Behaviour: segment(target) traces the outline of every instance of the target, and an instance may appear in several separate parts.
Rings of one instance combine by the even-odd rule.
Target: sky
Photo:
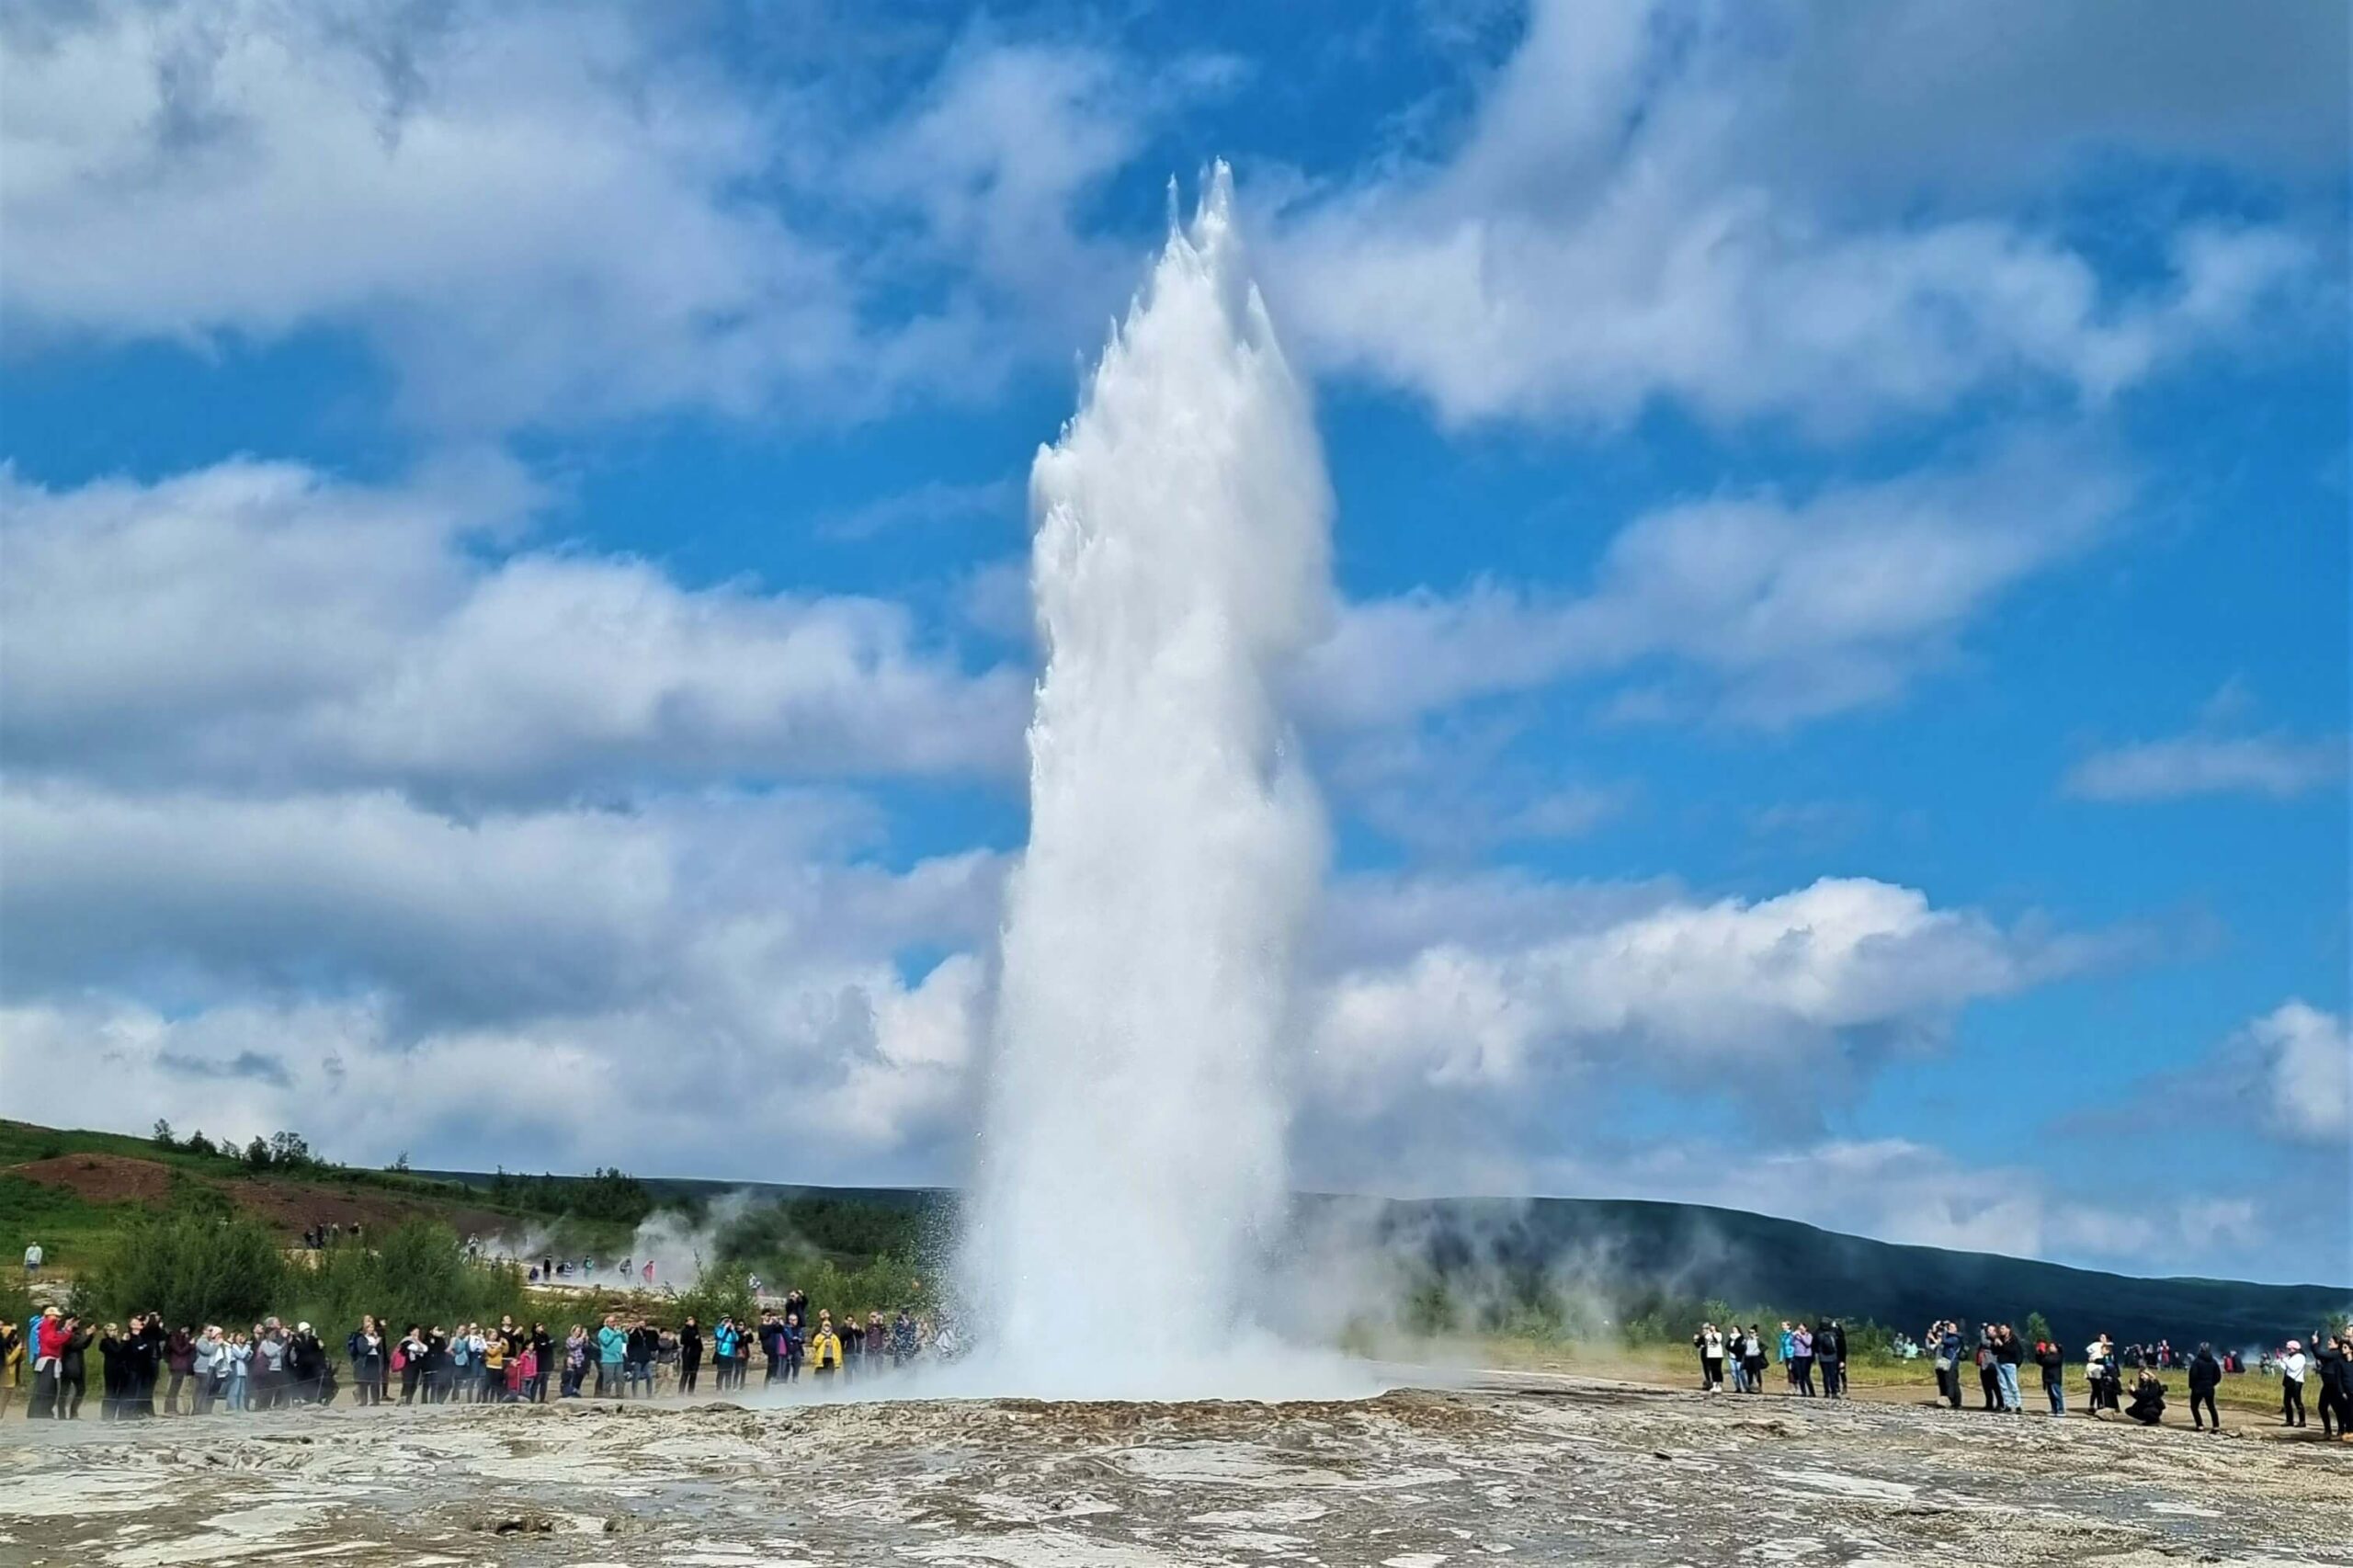
[[[1321,1190],[1654,1197],[1755,1210],[1870,1235],[2150,1273],[2353,1281],[2348,1072],[2347,12],[2331,0],[1424,4],[1410,0],[1026,6],[31,3],[0,15],[0,1112],[60,1124],[301,1134],[343,1161],[854,1183],[954,1183],[969,1166],[1005,878],[1024,840],[1024,730],[1039,657],[1027,599],[1027,472],[1209,161],[1227,159],[1267,307],[1313,389],[1337,505],[1331,631],[1283,687],[1333,819],[1333,860],[1290,1029],[1293,1179]]]

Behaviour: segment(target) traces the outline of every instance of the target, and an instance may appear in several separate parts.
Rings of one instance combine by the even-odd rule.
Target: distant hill
[[[2102,1328],[2127,1341],[2161,1338],[2247,1348],[2278,1343],[2353,1306],[2353,1285],[2275,1286],[2204,1278],[2136,1278],[1991,1254],[1888,1244],[1765,1215],[1688,1204],[1574,1199],[1382,1200],[1303,1194],[1295,1210],[1302,1235],[1340,1235],[1406,1261],[1472,1294],[1487,1280],[1536,1282],[1654,1306],[1715,1301],[1737,1309],[1865,1319],[1917,1335],[1934,1318],[2022,1322],[2039,1311],[2073,1348]],[[254,1172],[231,1154],[201,1154],[121,1134],[54,1130],[0,1119],[0,1257],[38,1238],[68,1267],[126,1220],[159,1210],[244,1211],[292,1233],[307,1222],[364,1221],[379,1231],[406,1217],[440,1218],[464,1233],[585,1231],[604,1254],[631,1234],[627,1218],[593,1215],[586,1199],[602,1189],[598,1176],[529,1177],[523,1191],[494,1194],[497,1173],[357,1171],[326,1164]],[[948,1189],[832,1187],[636,1176],[641,1204],[699,1206],[734,1192],[788,1211],[790,1231],[847,1267],[886,1247],[917,1246],[946,1233],[956,1199]],[[2348,1258],[2320,1244],[2311,1254],[2315,1271],[2346,1269]]]
[[[2353,1286],[2277,1286],[2194,1278],[2137,1278],[1997,1255],[1885,1243],[1756,1213],[1666,1202],[1565,1199],[1395,1201],[1367,1207],[1360,1199],[1305,1199],[1308,1212],[1343,1213],[1391,1245],[1415,1249],[1444,1275],[1459,1278],[1484,1271],[1541,1271],[1622,1292],[1647,1288],[1677,1296],[1870,1321],[1916,1335],[1938,1318],[2022,1323],[2039,1311],[2073,1349],[2104,1329],[2122,1342],[2170,1340],[2250,1348],[2304,1335],[2325,1319],[2353,1307]],[[2314,1267],[2346,1267],[2346,1253],[2314,1246]]]
[[[1310,1227],[1343,1226],[1386,1247],[1412,1251],[1443,1277],[1461,1279],[1490,1272],[1549,1276],[1629,1299],[1643,1292],[1874,1322],[1916,1335],[1938,1318],[2022,1323],[2039,1311],[2075,1350],[2102,1329],[2124,1342],[2162,1339],[2250,1348],[2304,1335],[2325,1318],[2353,1310],[2353,1285],[2279,1286],[2193,1278],[2143,1278],[1998,1255],[1886,1243],[1757,1213],[1670,1202],[1582,1199],[1379,1200],[1304,1194],[1297,1200],[1300,1220]],[[708,1199],[741,1190],[765,1199],[868,1204],[944,1218],[956,1199],[947,1189],[853,1187],[642,1177],[648,1190],[662,1199]],[[484,1174],[436,1172],[435,1176],[472,1186],[489,1182]],[[2326,1267],[2325,1247],[2314,1247],[2314,1266]]]

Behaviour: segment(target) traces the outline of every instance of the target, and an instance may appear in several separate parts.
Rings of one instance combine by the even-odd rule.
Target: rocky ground
[[[2353,1449],[1881,1404],[1832,1405],[1527,1379],[1480,1390],[1407,1390],[1353,1403],[1047,1404],[1017,1401],[905,1401],[755,1408],[730,1403],[354,1410],[71,1427],[12,1421],[0,1430],[0,1563],[153,1568],[219,1562],[622,1564],[1043,1564],[1084,1568],[1294,1563],[1415,1568],[1479,1562],[2153,1564],[2160,1562],[2353,1563]]]

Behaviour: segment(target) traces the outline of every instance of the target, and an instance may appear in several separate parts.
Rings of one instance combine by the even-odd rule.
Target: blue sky
[[[1750,1206],[1870,1233],[2154,1271],[2347,1279],[2347,17],[2331,5],[1625,5],[1040,7],[21,6],[3,20],[0,702],[0,1071],[9,1115],[240,1133],[293,1125],[341,1158],[835,1180],[955,1180],[966,1156],[1004,869],[1023,841],[1026,471],[1208,159],[1227,158],[1277,330],[1313,380],[1338,506],[1334,633],[1288,685],[1336,823],[1336,865],[1298,1005],[1296,1176],[1358,1190],[1626,1193]]]

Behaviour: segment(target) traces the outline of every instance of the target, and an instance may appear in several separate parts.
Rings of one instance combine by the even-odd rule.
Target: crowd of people
[[[1774,1360],[1770,1351],[1777,1346],[1790,1391],[1803,1397],[1844,1398],[1848,1348],[1845,1329],[1835,1320],[1826,1320],[1818,1326],[1782,1321],[1777,1339],[1765,1334],[1757,1324],[1720,1328],[1711,1323],[1701,1324],[1692,1342],[1700,1358],[1703,1390],[1711,1393],[1723,1392],[1728,1373],[1733,1392],[1761,1393],[1766,1368]]]
[[[23,1324],[0,1324],[0,1415],[28,1386],[27,1418],[76,1420],[85,1413],[93,1351],[99,1367],[98,1419],[116,1420],[332,1404],[348,1383],[351,1403],[547,1403],[551,1382],[557,1398],[643,1396],[699,1392],[707,1365],[714,1392],[746,1389],[755,1359],[763,1363],[762,1386],[796,1383],[805,1375],[821,1384],[904,1371],[926,1356],[952,1351],[952,1341],[905,1308],[887,1322],[879,1310],[836,1321],[828,1308],[809,1318],[806,1298],[797,1290],[755,1317],[725,1315],[706,1329],[691,1313],[671,1327],[642,1314],[607,1313],[597,1325],[574,1324],[561,1337],[543,1322],[408,1325],[396,1333],[374,1314],[366,1314],[343,1340],[339,1359],[312,1324],[269,1317],[242,1332],[211,1325],[167,1328],[162,1313],[132,1313],[127,1323],[95,1325],[51,1305]]]
[[[2052,1416],[2066,1415],[2066,1351],[2048,1335],[2028,1343],[2010,1324],[1980,1324],[1972,1335],[1958,1320],[1942,1320],[1917,1340],[1898,1335],[1889,1347],[1900,1360],[1925,1354],[1932,1358],[1939,1401],[1961,1409],[1969,1369],[1974,1368],[1984,1411],[2022,1415],[2021,1369],[2034,1365]],[[1775,1335],[1756,1325],[1701,1324],[1692,1336],[1704,1392],[1761,1393],[1768,1367],[1778,1358],[1790,1392],[1803,1397],[1843,1397],[1849,1355],[1847,1332],[1835,1319],[1815,1325],[1783,1321]],[[2190,1353],[2178,1352],[2168,1341],[2120,1346],[2103,1332],[2082,1353],[2090,1413],[2109,1411],[2150,1426],[2162,1420],[2169,1394],[2162,1371],[2185,1371],[2194,1427],[2220,1431],[2222,1424],[2215,1396],[2224,1376],[2246,1371],[2246,1357],[2201,1343]],[[2259,1355],[2258,1365],[2281,1379],[2281,1425],[2301,1427],[2307,1422],[2306,1385],[2311,1382],[2325,1437],[2353,1437],[2353,1329],[2315,1331],[2309,1354],[2301,1340],[2289,1339],[2281,1351]]]
[[[2081,1355],[2089,1413],[2110,1412],[2149,1426],[2162,1421],[2169,1395],[2163,1370],[2185,1371],[2194,1428],[2220,1432],[2223,1426],[2215,1396],[2225,1376],[2245,1372],[2245,1356],[2202,1344],[2185,1355],[2165,1341],[2120,1346],[2104,1331],[2085,1346]],[[1975,1367],[1982,1410],[2021,1415],[2020,1369],[2030,1361],[2037,1369],[2051,1416],[2066,1415],[2065,1350],[2054,1338],[2041,1337],[2029,1344],[2008,1324],[1981,1324],[1972,1337],[1955,1319],[1933,1324],[1921,1342],[1933,1355],[1940,1398],[1957,1410],[1963,1404],[1966,1369]],[[2314,1353],[2307,1358],[2299,1340],[2290,1339],[2279,1360],[2282,1378],[2282,1426],[2305,1426],[2304,1385],[2308,1377],[2315,1381],[2325,1437],[2353,1434],[2353,1329],[2333,1332],[2325,1328],[2314,1333]]]

